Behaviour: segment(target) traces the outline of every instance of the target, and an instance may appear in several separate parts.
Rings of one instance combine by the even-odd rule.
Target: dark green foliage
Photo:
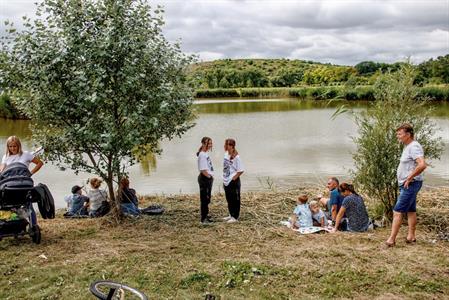
[[[240,93],[239,93],[238,89],[197,89],[194,95],[197,98],[211,98],[230,97],[240,97]]]
[[[418,67],[418,76],[420,76],[420,80],[424,81],[424,83],[442,83],[449,84],[449,53],[448,55],[442,56],[437,57],[437,59],[431,59],[425,62],[421,63]]]
[[[300,83],[302,81],[304,73],[304,70],[299,68],[297,69],[291,69],[283,68],[279,70],[278,74],[270,79],[271,85],[274,87],[290,87]]]
[[[363,61],[365,62],[361,62],[355,65],[356,71],[357,69],[358,74],[363,75],[369,75],[373,74],[378,70],[380,69],[380,65],[377,63],[370,61]]]
[[[25,116],[19,112],[17,108],[15,107],[11,101],[11,99],[6,93],[2,93],[1,95],[0,93],[0,117],[14,119],[20,119],[25,118]]]

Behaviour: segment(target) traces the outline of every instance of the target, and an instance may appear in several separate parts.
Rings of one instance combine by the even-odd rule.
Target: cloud
[[[182,48],[185,52],[199,55],[202,60],[208,60],[224,58],[278,58],[283,57],[353,65],[364,60],[391,62],[402,60],[409,56],[416,62],[449,53],[449,0],[403,0],[399,1],[361,0],[329,0],[317,1],[275,0],[189,0],[164,0],[159,1],[148,0],[154,8],[159,4],[164,5],[166,25],[163,32],[169,40],[174,41],[181,39]],[[7,18],[19,23],[22,15],[33,15],[35,0],[0,0],[0,16],[2,20]]]
[[[410,56],[415,63],[431,58],[449,53],[449,0],[439,1],[378,1],[374,0],[344,1],[194,1],[185,2],[173,0],[165,1],[167,26],[165,33],[171,40],[177,35],[183,37],[183,49],[189,52],[201,53],[211,51],[215,53],[214,57],[238,58],[247,57],[271,58],[286,57],[293,59],[303,59],[342,64],[355,64],[364,60],[391,62],[402,60]],[[210,56],[199,55],[202,59],[208,60]]]

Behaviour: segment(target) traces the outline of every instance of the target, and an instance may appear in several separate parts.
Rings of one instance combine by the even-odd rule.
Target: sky
[[[195,54],[203,61],[228,58],[284,58],[310,60],[335,64],[354,65],[359,62],[369,60],[388,63],[405,60],[409,56],[414,64],[449,53],[449,0],[357,0],[308,1],[292,0],[201,0],[148,0],[152,6],[162,5],[165,9],[165,22],[164,33],[169,41],[181,41],[183,51],[190,54]],[[33,16],[35,9],[33,3],[38,0],[0,0],[0,16],[2,23],[6,18],[20,24],[22,15]]]

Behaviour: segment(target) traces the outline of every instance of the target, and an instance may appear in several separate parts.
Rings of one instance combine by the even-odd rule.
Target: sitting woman
[[[347,221],[347,230],[353,232],[364,232],[368,230],[369,224],[369,219],[367,211],[362,197],[355,192],[353,185],[345,183],[342,183],[339,187],[339,191],[344,197],[341,207],[337,215],[335,225],[333,232],[337,231],[339,227],[344,215],[346,215]]]
[[[104,189],[100,189],[101,183],[102,185],[102,180],[98,178],[91,178],[89,181],[90,185],[90,189],[88,192],[87,196],[89,199],[89,216],[94,217],[99,217],[103,215],[99,213],[101,208],[104,201],[108,201],[107,193]]]
[[[135,216],[140,215],[140,211],[138,207],[138,199],[135,190],[129,187],[130,182],[128,178],[124,177],[123,177],[120,182],[121,194],[121,208],[123,213],[126,214]]]

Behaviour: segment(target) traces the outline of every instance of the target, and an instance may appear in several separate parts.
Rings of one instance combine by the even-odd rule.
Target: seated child
[[[309,206],[312,213],[313,225],[316,226],[326,227],[327,225],[327,218],[325,214],[321,209],[317,201],[311,201]]]
[[[313,226],[312,218],[312,214],[308,204],[307,203],[308,199],[308,195],[303,195],[299,196],[297,201],[297,205],[294,210],[293,214],[289,220],[292,228],[297,229],[301,227],[309,227]]]
[[[64,199],[67,203],[67,212],[64,216],[83,216],[88,214],[87,209],[89,201],[89,198],[83,195],[82,194],[82,189],[80,186],[76,185],[74,186],[73,186],[71,190],[72,194],[68,196],[67,195]]]

